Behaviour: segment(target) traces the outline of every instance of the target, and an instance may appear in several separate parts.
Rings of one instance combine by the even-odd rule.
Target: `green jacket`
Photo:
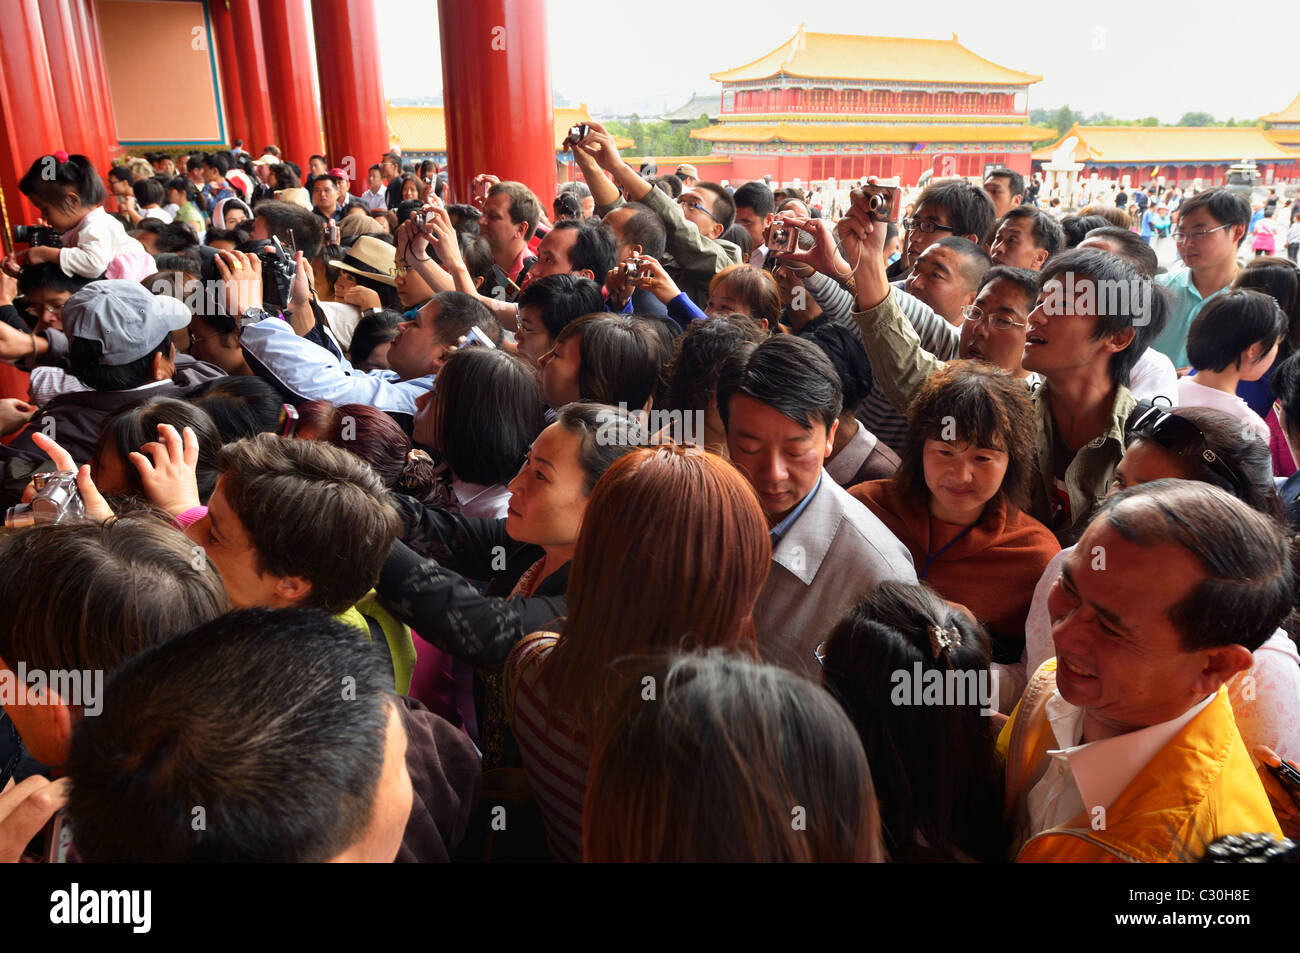
[[[1064,544],[1072,541],[1087,523],[1097,503],[1104,498],[1114,477],[1114,471],[1125,451],[1125,425],[1138,400],[1122,384],[1117,390],[1109,424],[1105,430],[1077,452],[1065,471],[1065,482],[1070,504],[1069,519],[1060,525],[1054,525],[1052,517],[1054,424],[1048,401],[1048,384],[1044,383],[1032,395],[1036,420],[1036,445],[1038,452],[1038,478],[1033,481],[1029,514],[1050,528]]]
[[[391,659],[397,695],[408,695],[416,661],[416,653],[410,628],[401,623],[379,604],[376,594],[373,590],[356,604],[338,615],[337,619],[360,630],[370,641],[375,627],[382,631],[386,640],[386,647],[381,647],[386,655]]]

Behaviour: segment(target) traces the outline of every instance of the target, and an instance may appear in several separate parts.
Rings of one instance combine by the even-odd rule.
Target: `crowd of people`
[[[86,861],[1160,861],[1300,859],[1300,664],[1296,542],[1300,504],[1300,268],[1283,256],[1238,257],[1255,223],[1247,200],[1221,187],[1181,196],[1162,225],[1112,205],[1059,217],[1014,170],[931,181],[913,198],[873,179],[846,193],[753,181],[736,186],[631,167],[596,121],[565,143],[582,175],[545,208],[533,186],[482,172],[453,203],[444,169],[384,154],[359,182],[318,154],[303,169],[273,146],[177,158],[161,152],[99,171],[82,155],[37,156],[20,189],[42,217],[0,273],[0,357],[24,371],[23,391],[0,398],[0,700],[0,859],[65,854]],[[1179,267],[1163,269],[1150,239],[1162,227],[1179,249]]]

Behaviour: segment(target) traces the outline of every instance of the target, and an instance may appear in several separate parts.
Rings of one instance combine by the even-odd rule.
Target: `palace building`
[[[1268,133],[1272,139],[1287,148],[1291,149],[1300,150],[1300,94],[1297,95],[1288,106],[1280,112],[1267,115],[1260,117],[1261,121],[1270,123],[1273,127]]]
[[[1203,187],[1223,186],[1228,166],[1247,160],[1256,162],[1262,185],[1293,180],[1300,176],[1300,115],[1296,116],[1292,145],[1280,138],[1278,129],[1267,131],[1261,127],[1099,126],[1074,126],[1057,142],[1032,153],[1036,169],[1048,162],[1072,136],[1076,141],[1072,154],[1074,162],[1082,164],[1079,177],[1086,180],[1095,172],[1099,178],[1120,181],[1127,175],[1131,185],[1145,186],[1161,178],[1170,187],[1189,187],[1199,178]],[[1298,104],[1294,101],[1289,109],[1295,113]]]
[[[898,176],[903,186],[915,185],[922,174],[980,176],[991,166],[1009,167],[1026,175],[1030,172],[1030,144],[1051,137],[1055,131],[1031,126],[1028,120],[1028,88],[1042,78],[990,62],[960,44],[955,33],[950,40],[937,40],[811,33],[800,30],[773,51],[743,66],[711,74],[722,85],[719,124],[694,131],[691,137],[709,142],[715,157],[730,157],[729,178],[735,183],[768,175],[780,182]]]

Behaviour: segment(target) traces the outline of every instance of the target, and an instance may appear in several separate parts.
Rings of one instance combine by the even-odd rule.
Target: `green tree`
[[[1054,125],[1060,135],[1064,135],[1074,124],[1079,117],[1071,111],[1067,103],[1066,105],[1061,106],[1054,114],[1050,124]]]
[[[1157,127],[1161,124],[1156,116],[1148,116],[1137,120],[1135,124],[1139,126],[1150,127]]]
[[[1207,126],[1215,124],[1214,118],[1211,114],[1204,112],[1188,112],[1183,115],[1178,122],[1177,125],[1185,127],[1200,126]]]

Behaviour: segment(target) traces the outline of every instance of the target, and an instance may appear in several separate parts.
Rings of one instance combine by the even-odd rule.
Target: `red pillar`
[[[276,134],[271,108],[272,93],[268,78],[258,0],[229,0],[231,18],[247,123],[246,148],[255,155],[266,145],[275,144]]]
[[[264,46],[270,83],[275,92],[272,102],[272,109],[280,140],[277,144],[285,156],[306,169],[309,156],[322,150],[320,111],[311,72],[307,67],[308,51],[311,39],[305,0],[276,0],[262,5],[261,14]]]
[[[476,174],[486,172],[528,184],[546,209],[550,209],[555,195],[555,135],[545,0],[478,0],[472,4],[456,0],[438,0],[450,185],[458,201],[469,201],[471,181]]]
[[[84,63],[71,8],[72,0],[38,0],[52,82],[59,105],[58,116],[62,134],[58,146],[71,154],[79,153],[88,156],[103,176],[109,161],[108,149],[101,139],[100,125],[92,118],[86,86],[91,79]]]
[[[227,135],[231,142],[237,138],[243,138],[247,150],[255,156],[260,155],[259,150],[268,143],[252,141],[244,105],[244,93],[240,77],[233,22],[228,0],[210,0],[209,9],[216,38],[216,60],[220,73],[223,105],[225,109],[227,124]]]
[[[123,152],[119,144],[98,18],[94,0],[72,0],[70,8],[82,65],[86,72],[84,84],[89,120],[97,127],[99,140],[107,151],[109,162]],[[101,174],[106,174],[106,166],[100,168]]]
[[[381,59],[374,0],[311,0],[321,104],[327,150],[331,163],[349,173],[351,189],[359,194],[366,177],[366,171],[390,146],[380,63]]]
[[[59,148],[62,132],[57,118],[59,111],[44,43],[38,0],[0,0],[0,63],[0,151],[0,189],[3,197],[5,217],[4,242],[8,244],[12,225],[35,222],[39,213],[19,192],[17,183],[36,159]]]

